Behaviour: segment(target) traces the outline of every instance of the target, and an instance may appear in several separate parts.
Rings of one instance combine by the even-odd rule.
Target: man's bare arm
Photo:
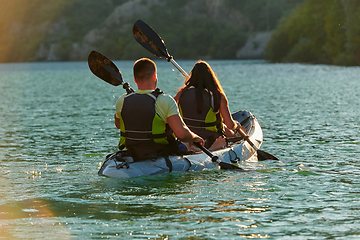
[[[168,123],[170,127],[174,133],[176,137],[180,140],[184,142],[198,142],[202,144],[204,144],[204,140],[199,136],[192,132],[186,125],[183,121],[179,114],[177,114],[169,117],[168,118]]]

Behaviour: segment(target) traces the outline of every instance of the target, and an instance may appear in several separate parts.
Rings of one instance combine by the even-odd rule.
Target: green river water
[[[113,118],[116,99],[125,91],[120,87],[114,87],[92,75],[85,62],[0,64],[0,239],[254,239],[360,239],[360,111],[360,68],[317,65],[289,64],[271,64],[261,61],[208,61],[217,73],[229,100],[231,111],[249,110],[256,116],[263,130],[264,140],[261,149],[279,158],[282,162],[267,161],[263,162],[241,163],[241,167],[258,170],[244,173],[216,170],[198,172],[172,173],[168,175],[120,180],[97,176],[97,172],[106,155],[116,150],[119,134],[114,125]],[[159,88],[173,96],[184,80],[176,69],[164,60],[157,60],[158,68]],[[135,88],[132,78],[132,61],[116,61],[125,79]],[[186,71],[190,70],[195,61],[178,61]]]

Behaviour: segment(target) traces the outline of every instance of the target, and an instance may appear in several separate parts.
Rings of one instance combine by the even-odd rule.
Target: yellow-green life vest
[[[155,103],[158,95],[162,93],[161,91],[154,91],[153,93],[141,94],[133,92],[125,96],[120,116],[120,139],[119,146],[121,149],[124,145],[128,149],[132,149],[133,152],[145,151],[146,152],[158,152],[175,141],[170,128],[160,117],[156,112],[155,107]]]
[[[179,110],[182,117],[185,123],[190,129],[192,131],[200,136],[206,140],[206,139],[210,138],[215,139],[219,136],[223,135],[223,121],[221,116],[219,112],[215,113],[213,105],[213,97],[211,92],[206,89],[204,89],[202,93],[203,101],[202,108],[200,114],[197,110],[196,93],[196,88],[192,87],[184,90],[179,100]]]

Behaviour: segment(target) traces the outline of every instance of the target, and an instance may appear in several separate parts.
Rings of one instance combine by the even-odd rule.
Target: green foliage
[[[155,7],[151,9],[151,16],[141,19],[154,28],[165,41],[171,55],[173,55],[178,59],[196,59],[201,58],[205,59],[214,58],[221,59],[230,58],[235,58],[236,51],[240,47],[245,44],[246,39],[246,35],[243,29],[233,26],[226,22],[219,22],[213,19],[209,19],[205,16],[197,16],[189,19],[181,17],[185,14],[181,8],[177,11],[165,11],[164,8]],[[114,59],[135,59],[141,57],[153,57],[149,52],[140,46],[134,39],[132,35],[132,28],[129,31],[123,32],[110,31],[98,45],[98,49],[102,51],[105,55]],[[167,2],[165,9],[174,4],[173,2]],[[175,4],[180,7],[179,3]]]
[[[272,36],[269,42],[268,41],[268,46],[265,52],[264,56],[265,58],[274,62],[280,62],[284,59],[291,48],[290,44],[290,36],[288,33],[288,26],[285,20],[281,21],[277,28],[272,34]]]
[[[212,41],[209,47],[209,55],[216,59],[232,59],[236,57],[236,52],[241,46],[245,45],[247,39],[247,35],[246,35],[244,30],[240,28],[231,27],[230,25],[226,24],[222,24],[217,26],[218,28],[216,34],[212,36]]]
[[[301,62],[305,63],[310,62],[316,62],[316,58],[318,57],[314,54],[314,50],[315,46],[314,42],[310,40],[305,38],[301,38],[290,51],[286,56],[284,59],[287,62]]]
[[[69,38],[74,41],[80,41],[85,34],[89,31],[101,25],[105,19],[109,16],[116,6],[115,4],[122,4],[125,0],[119,1],[106,0],[98,1],[80,0],[76,0],[73,4],[69,6],[63,16],[65,17],[68,29],[70,33]]]
[[[276,62],[300,62],[319,63],[343,65],[360,65],[360,24],[360,2],[355,0],[344,1],[340,0],[306,0],[304,4],[300,6],[294,11],[292,15],[285,17],[274,31],[271,39],[268,44],[268,48],[265,56],[269,61]]]
[[[333,63],[337,59],[339,59],[339,55],[345,51],[346,36],[346,32],[344,27],[346,18],[343,6],[341,2],[337,0],[331,0],[331,4],[328,6],[328,10],[325,16],[325,31],[327,38],[325,42],[324,48],[328,55],[328,57]]]
[[[240,10],[250,21],[253,29],[250,30],[257,31],[267,31],[276,28],[278,22],[281,17],[285,15],[289,15],[292,9],[297,5],[304,2],[303,0],[240,0],[225,0],[225,4],[230,8]]]
[[[360,65],[360,10],[360,1],[356,0],[348,0],[346,1],[342,1],[346,14],[346,20],[345,25],[347,41],[346,44],[346,51],[347,53],[352,55],[352,57],[355,61],[352,65]],[[347,59],[352,59],[348,57]]]
[[[69,55],[72,49],[72,46],[73,42],[69,39],[64,39],[58,43],[56,48],[55,51],[55,55],[64,61],[66,61],[70,60],[70,56]]]

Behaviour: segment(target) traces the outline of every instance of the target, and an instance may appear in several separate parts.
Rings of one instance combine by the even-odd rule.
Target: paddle
[[[124,83],[120,70],[117,67],[112,61],[100,53],[95,51],[93,51],[89,54],[88,59],[88,64],[90,69],[94,75],[107,82],[114,86],[123,85],[123,88],[126,89],[127,93],[130,93],[135,91],[130,87],[128,83]]]
[[[159,57],[165,57],[169,61],[186,77],[188,77],[188,74],[174,61],[172,56],[170,56],[164,42],[156,32],[149,26],[141,20],[135,22],[133,29],[133,34],[136,41],[142,45],[146,49],[155,55]],[[277,158],[270,154],[260,150],[249,138],[243,131],[239,132],[242,136],[257,152],[258,160],[262,161],[267,159],[272,160],[278,160]]]
[[[199,148],[211,158],[212,162],[217,162],[219,164],[220,168],[220,169],[227,170],[245,171],[249,171],[234,165],[230,164],[220,161],[218,156],[213,155],[210,151],[199,143],[198,142],[194,142],[194,145]]]
[[[266,152],[259,149],[249,138],[250,137],[246,135],[242,129],[238,129],[237,132],[239,132],[244,139],[257,151],[257,157],[259,161],[270,160],[274,160],[279,161],[279,159],[272,155]]]
[[[133,27],[133,35],[136,41],[146,49],[155,55],[161,58],[162,57],[166,57],[167,61],[172,63],[186,78],[188,75],[176,62],[173,58],[168,52],[164,42],[160,37],[151,27],[141,20],[140,19],[135,22],[135,23]]]

